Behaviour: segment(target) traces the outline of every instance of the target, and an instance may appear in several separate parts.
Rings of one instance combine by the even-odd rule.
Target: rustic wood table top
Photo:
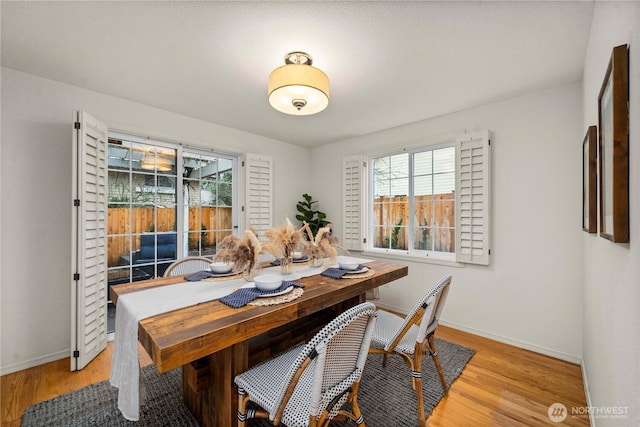
[[[296,281],[304,285],[304,292],[301,297],[290,302],[268,306],[247,306],[235,309],[216,300],[157,315],[139,321],[139,340],[161,373],[191,362],[295,320],[314,313],[337,303],[363,294],[367,291],[408,275],[408,266],[376,261],[364,264],[375,271],[375,275],[364,278],[334,279],[320,275],[310,276]],[[184,282],[184,277],[161,278],[118,285],[111,287],[111,299],[116,305],[118,297],[127,293],[165,285]],[[216,286],[216,282],[211,282],[211,286]]]

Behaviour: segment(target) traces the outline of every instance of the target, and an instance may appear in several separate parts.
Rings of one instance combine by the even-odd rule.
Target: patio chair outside
[[[373,303],[363,303],[348,310],[326,325],[309,343],[300,345],[253,367],[235,378],[239,393],[238,412],[239,427],[245,427],[247,418],[268,418],[276,426],[283,422],[287,427],[327,426],[332,419],[339,415],[351,419],[359,425],[365,426],[364,420],[359,408],[357,399],[359,382],[362,374],[375,324],[376,308]],[[263,409],[247,409],[250,400]],[[351,403],[352,412],[348,412],[342,407],[347,402]]]
[[[386,366],[387,355],[396,353],[401,356],[411,371],[410,375],[417,398],[419,423],[421,427],[426,426],[424,403],[422,389],[422,374],[421,370],[422,356],[425,350],[428,350],[435,363],[444,393],[448,393],[448,388],[442,367],[436,351],[434,339],[435,332],[448,292],[451,281],[451,275],[445,275],[432,289],[427,292],[409,314],[404,318],[382,310],[378,311],[376,327],[369,352],[383,354],[383,366]]]
[[[166,270],[163,277],[170,277],[194,273],[204,270],[209,270],[212,260],[208,258],[202,257],[187,257],[180,260],[173,262]]]

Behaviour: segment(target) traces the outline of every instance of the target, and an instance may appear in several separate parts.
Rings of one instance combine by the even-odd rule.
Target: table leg
[[[195,381],[195,383],[205,384],[202,390],[193,387],[194,381],[188,379],[193,377],[193,367],[188,365],[183,367],[182,392],[185,403],[201,427],[232,427],[237,426],[237,393],[234,386],[233,380],[236,375],[247,370],[248,366],[248,343],[244,341],[199,360],[207,362],[198,366],[198,371],[209,376],[208,381]]]

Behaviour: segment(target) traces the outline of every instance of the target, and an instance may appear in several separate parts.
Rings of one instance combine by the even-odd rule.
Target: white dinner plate
[[[267,294],[261,294],[256,297],[260,298],[273,297],[283,295],[288,293],[292,291],[294,287],[295,286],[291,285],[284,290],[279,292]],[[255,284],[253,282],[252,283],[248,283],[248,284],[243,286],[243,288],[255,288]]]
[[[223,277],[235,275],[239,274],[241,272],[236,272],[232,271],[225,273],[216,273],[210,270],[209,270],[212,275],[211,277]]]
[[[359,274],[364,273],[370,270],[369,269],[369,268],[365,266],[360,269],[356,270],[345,270],[348,272],[345,274]]]

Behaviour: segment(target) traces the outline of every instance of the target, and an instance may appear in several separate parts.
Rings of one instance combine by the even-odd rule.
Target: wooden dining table
[[[185,403],[200,426],[236,426],[237,394],[234,389],[233,382],[235,376],[252,366],[294,345],[309,339],[331,320],[343,311],[365,301],[365,292],[408,275],[408,266],[376,261],[364,264],[375,272],[371,277],[334,279],[320,275],[309,276],[295,281],[304,285],[304,293],[298,298],[289,302],[267,306],[248,305],[240,308],[232,308],[216,300],[152,316],[139,321],[138,328],[138,339],[155,364],[157,370],[163,373],[179,367],[182,371],[182,395]],[[167,278],[160,278],[112,286],[110,291],[112,302],[116,304],[120,295],[160,286],[185,282],[184,276]]]

